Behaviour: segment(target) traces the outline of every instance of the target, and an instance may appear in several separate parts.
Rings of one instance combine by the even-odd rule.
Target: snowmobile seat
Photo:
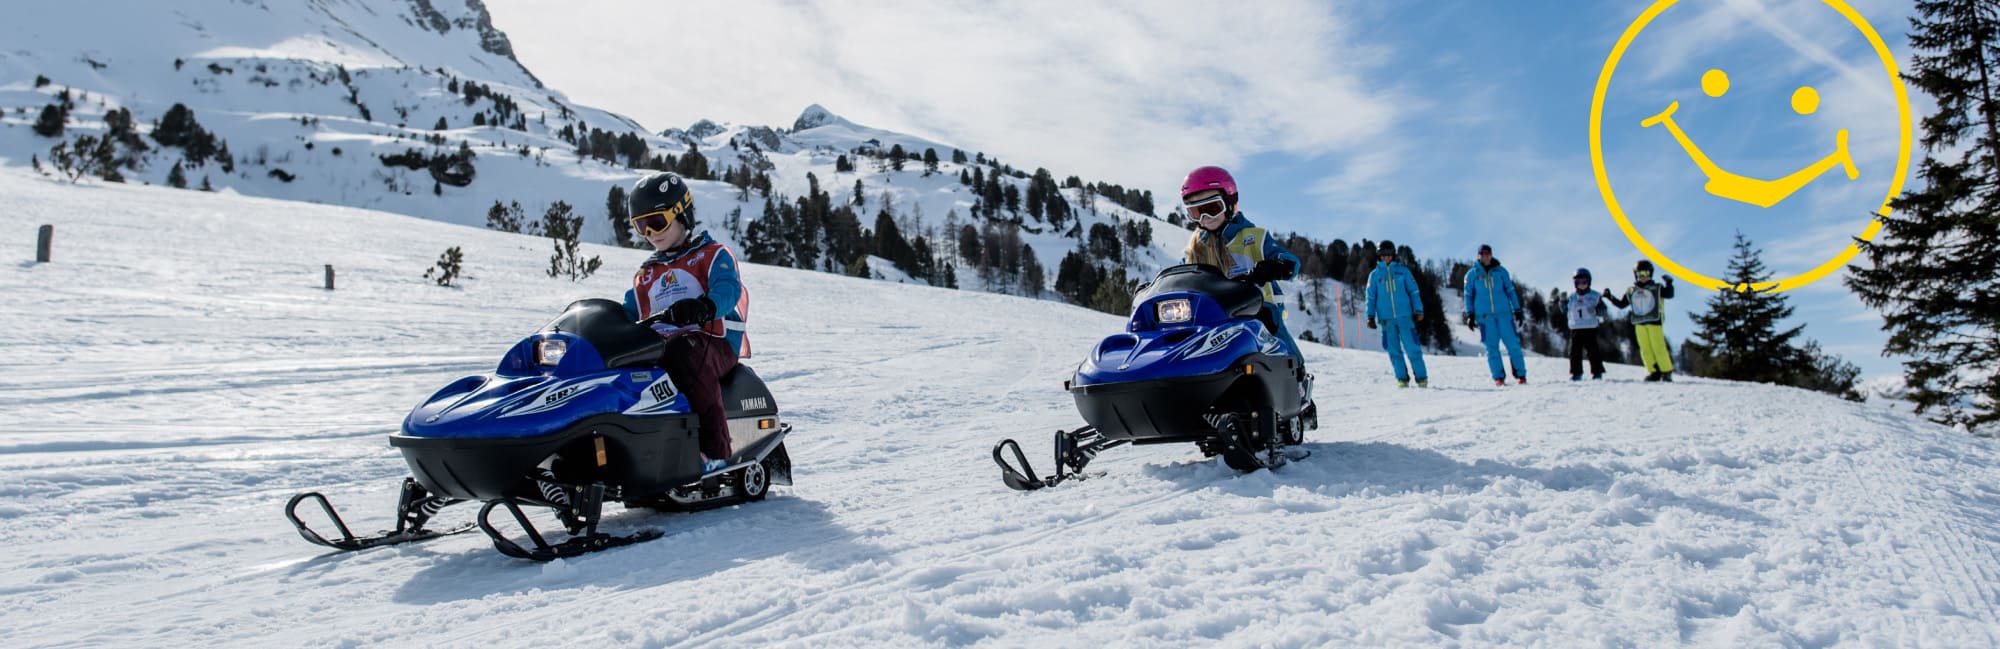
[[[563,313],[544,327],[542,332],[563,332],[581,337],[597,350],[607,368],[648,368],[656,366],[664,351],[664,344],[659,335],[650,328],[629,321],[621,303],[603,299],[588,299],[575,302],[568,306]]]

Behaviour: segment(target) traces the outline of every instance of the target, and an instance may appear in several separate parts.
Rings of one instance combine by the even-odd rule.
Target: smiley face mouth
[[[1672,118],[1680,105],[1676,100],[1661,112],[1642,121],[1642,129],[1662,124],[1708,179],[1703,188],[1715,196],[1767,208],[1782,201],[1836,166],[1842,167],[1849,180],[1858,179],[1859,173],[1848,150],[1849,131],[1843,129],[1836,131],[1834,151],[1810,165],[1784,177],[1773,180],[1756,179],[1724,170],[1707,156]],[[1717,81],[1720,71],[1712,70],[1703,80],[1704,89],[1712,96],[1720,96],[1727,88],[1726,76]],[[1810,113],[1818,101],[1815,94],[1808,107],[1798,108],[1800,102],[1795,98],[1795,109],[1802,114]]]

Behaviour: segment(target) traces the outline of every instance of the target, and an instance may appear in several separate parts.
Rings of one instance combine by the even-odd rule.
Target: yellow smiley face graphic
[[[1598,187],[1613,218],[1630,241],[1659,268],[1690,283],[1713,290],[1779,292],[1802,287],[1839,270],[1860,250],[1851,242],[1815,268],[1795,275],[1756,285],[1734,285],[1680,265],[1646,240],[1627,216],[1611,186],[1603,155],[1604,104],[1613,74],[1632,41],[1658,16],[1679,0],[1657,0],[1630,25],[1617,42],[1603,66],[1595,88],[1590,119],[1590,155]],[[1861,174],[1848,148],[1849,130],[1839,129],[1830,134],[1831,152],[1784,177],[1768,180],[1732,173],[1708,156],[1694,139],[1673,120],[1682,103],[1674,100],[1657,113],[1638,122],[1637,129],[1661,129],[1674,140],[1708,181],[1701,188],[1715,196],[1763,208],[1774,206],[1839,167],[1850,182]],[[1828,7],[1841,14],[1872,46],[1893,89],[1898,112],[1899,143],[1894,173],[1882,202],[1871,210],[1879,216],[1889,214],[1888,202],[1900,194],[1907,173],[1912,144],[1911,111],[1905,84],[1887,47],[1873,27],[1842,0],[1823,0]],[[1812,115],[1819,109],[1821,98],[1815,87],[1797,86],[1790,98],[1790,108],[1799,115]],[[1725,70],[1711,68],[1700,76],[1700,88],[1708,97],[1720,98],[1730,90],[1730,81]],[[1881,228],[1880,220],[1871,219],[1856,237],[1863,241],[1871,240]]]

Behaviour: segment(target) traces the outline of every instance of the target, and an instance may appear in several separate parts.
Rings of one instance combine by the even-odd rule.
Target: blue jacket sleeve
[[[728,248],[719,248],[708,272],[708,291],[706,295],[715,305],[718,318],[729,320],[741,320],[741,315],[735,312],[743,291],[736,261]]]
[[[1407,268],[1397,267],[1404,280],[1398,283],[1405,294],[1411,307],[1411,314],[1424,314],[1424,308],[1412,273]]]
[[[634,289],[629,289],[624,293],[623,300],[623,307],[628,319],[635,322],[643,319],[645,315],[638,314],[638,308]]]
[[[1475,314],[1473,307],[1476,301],[1480,284],[1478,276],[1483,270],[1476,264],[1464,275],[1462,294],[1463,299],[1462,308],[1462,314]]]
[[[1286,261],[1290,266],[1292,271],[1289,275],[1277,279],[1284,280],[1295,279],[1302,265],[1299,259],[1286,248],[1278,243],[1275,237],[1266,232],[1263,242],[1263,259],[1276,259]]]
[[[1365,319],[1377,319],[1376,314],[1377,295],[1379,291],[1379,282],[1377,281],[1375,272],[1371,272],[1368,278],[1367,284],[1364,290],[1365,297],[1364,312]]]
[[[1514,284],[1511,279],[1511,273],[1503,270],[1503,274],[1500,279],[1503,281],[1505,293],[1512,313],[1519,313],[1523,311],[1521,300],[1518,292]]]

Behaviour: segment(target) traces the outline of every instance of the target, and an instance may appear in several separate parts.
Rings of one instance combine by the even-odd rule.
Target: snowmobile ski
[[[430,495],[412,479],[406,478],[399,497],[396,528],[368,536],[356,536],[322,493],[308,492],[295,495],[286,505],[286,515],[304,539],[315,544],[343,551],[356,551],[376,547],[428,540],[470,531],[475,528],[475,523],[466,523],[453,527],[433,530],[423,528],[429,519],[444,507],[464,501]],[[314,501],[325,514],[339,533],[339,538],[330,539],[315,530],[299,516],[297,509],[303,502]]]
[[[477,525],[493,542],[496,550],[510,557],[546,562],[656,539],[665,535],[660,529],[645,529],[631,535],[615,535],[597,532],[606,488],[601,482],[584,487],[546,485],[560,490],[560,495],[549,504],[528,503],[552,508],[572,536],[558,543],[550,543],[528,518],[517,499],[506,498],[487,501],[479,512]],[[496,508],[504,508],[525,533],[531,547],[525,547],[510,538],[493,524],[491,517]]]
[[[1100,451],[1126,444],[1126,440],[1108,440],[1091,427],[1087,426],[1071,431],[1055,431],[1054,450],[1055,474],[1039,478],[1017,442],[1012,439],[1004,439],[993,448],[992,457],[1002,470],[1002,480],[1011,488],[1021,491],[1032,491],[1055,485],[1068,480],[1104,475],[1100,472],[1087,475],[1083,470]],[[1012,462],[1005,455],[1011,450]]]

